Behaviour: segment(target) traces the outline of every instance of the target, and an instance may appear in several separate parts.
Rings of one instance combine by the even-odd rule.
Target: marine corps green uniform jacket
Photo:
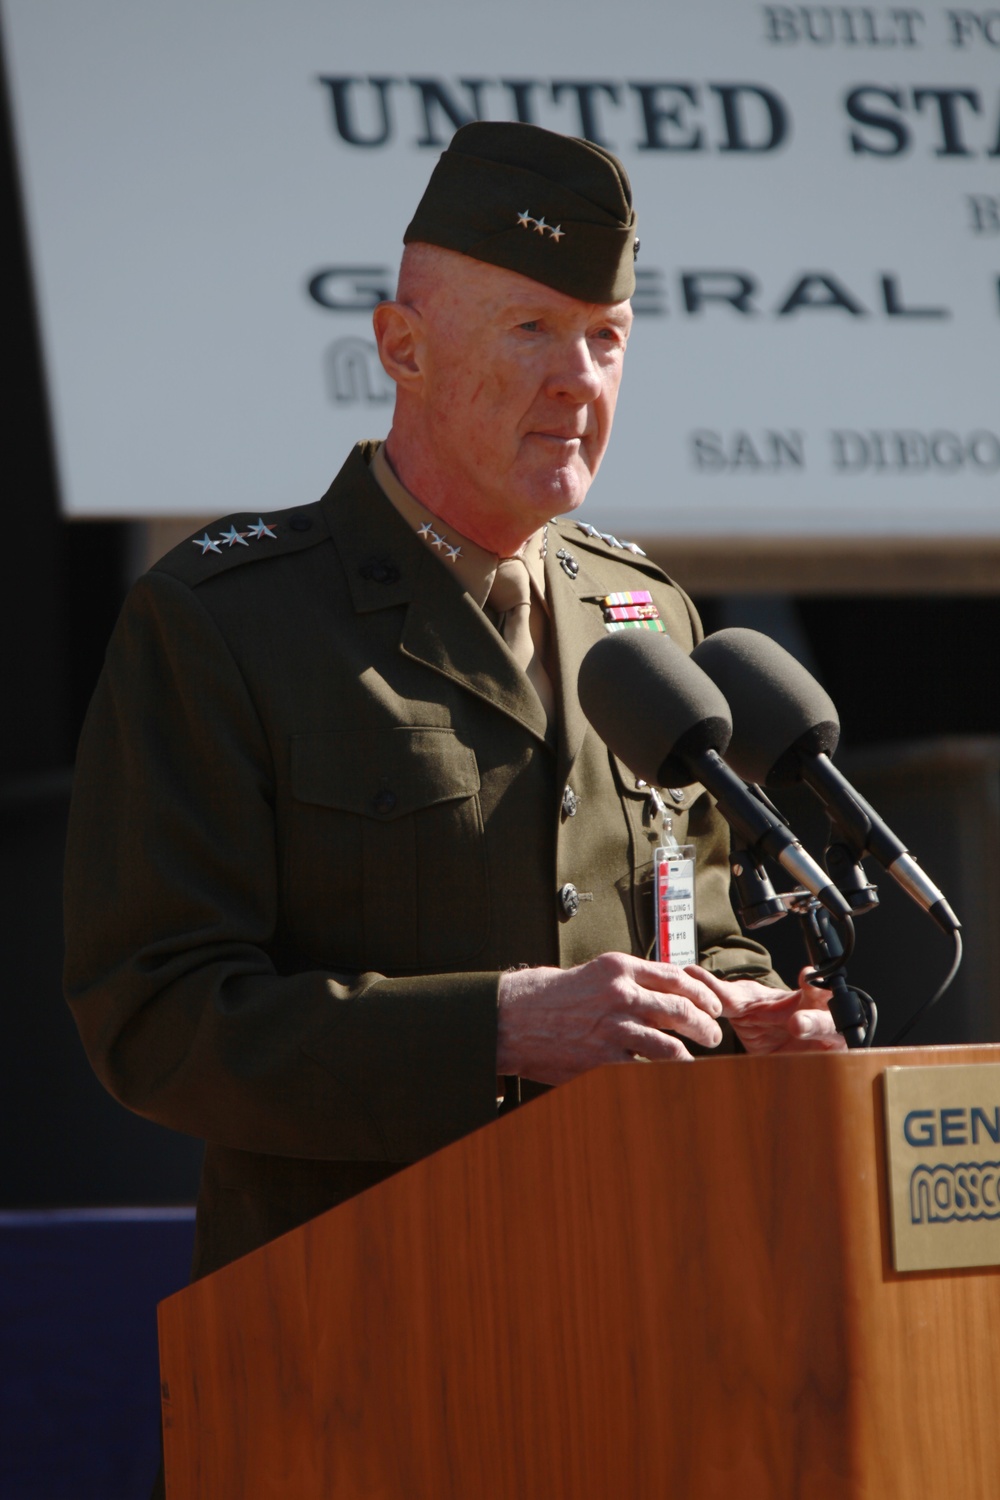
[[[194,1269],[203,1274],[495,1117],[497,974],[512,964],[571,966],[607,950],[646,953],[652,941],[651,853],[659,835],[646,790],[612,757],[586,722],[575,695],[579,661],[605,630],[601,599],[611,591],[649,588],[672,637],[689,650],[699,626],[687,598],[653,565],[564,523],[550,528],[546,583],[558,657],[559,739],[548,742],[542,705],[491,623],[396,512],[370,477],[362,445],[318,503],[267,518],[237,516],[211,530],[243,533],[244,544],[178,547],[134,586],[115,632],[81,740],[68,848],[66,990],[94,1068],[114,1096],[146,1117],[207,1140]],[[697,900],[702,961],[719,973],[770,977],[767,954],[739,934],[729,902],[728,831],[698,788],[665,795],[677,837],[698,846]],[[569,916],[558,894],[571,882],[580,906]],[[575,578],[561,566],[559,549],[579,562]]]

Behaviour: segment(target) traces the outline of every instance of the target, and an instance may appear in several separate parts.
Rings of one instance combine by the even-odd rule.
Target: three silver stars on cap
[[[551,226],[546,223],[544,216],[537,218],[531,215],[530,211],[526,210],[517,215],[517,221],[520,227],[533,230],[543,236],[548,233],[554,242],[558,243],[566,235],[561,225]]]

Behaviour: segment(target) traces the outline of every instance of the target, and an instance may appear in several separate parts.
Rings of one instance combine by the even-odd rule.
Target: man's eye
[[[539,320],[530,320],[518,325],[523,330],[531,332],[537,331],[540,326]]]

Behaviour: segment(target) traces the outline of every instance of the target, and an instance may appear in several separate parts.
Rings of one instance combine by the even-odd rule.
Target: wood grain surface
[[[884,1173],[880,1075],[887,1064],[998,1060],[1000,1048],[982,1046],[604,1068],[542,1098],[168,1300],[159,1311],[169,1500],[551,1500],[846,1500],[994,1500],[1000,1492],[1000,1270],[898,1275],[891,1268]]]

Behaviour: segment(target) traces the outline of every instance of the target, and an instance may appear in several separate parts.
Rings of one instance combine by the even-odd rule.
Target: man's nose
[[[560,346],[559,355],[546,381],[546,395],[582,403],[589,403],[597,399],[602,389],[602,383],[588,341],[584,338],[571,340]]]

